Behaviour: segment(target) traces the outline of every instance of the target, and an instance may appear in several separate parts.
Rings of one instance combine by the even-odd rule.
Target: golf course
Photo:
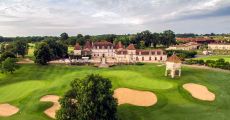
[[[52,102],[41,102],[40,99],[46,95],[53,95],[62,96],[70,87],[69,85],[71,81],[77,78],[81,79],[82,78],[89,74],[98,74],[108,78],[111,80],[114,90],[118,88],[127,88],[153,92],[157,97],[157,104],[147,107],[136,106],[128,104],[119,105],[118,112],[119,117],[123,120],[202,120],[226,120],[230,118],[230,78],[230,72],[222,72],[209,70],[205,69],[205,70],[187,67],[183,67],[182,72],[182,77],[173,79],[164,76],[165,66],[160,66],[156,64],[117,66],[109,68],[99,68],[87,66],[50,65],[46,66],[41,66],[33,64],[27,64],[19,66],[21,68],[12,74],[0,74],[0,103],[8,103],[19,108],[19,112],[12,116],[8,117],[0,117],[0,120],[52,120],[43,113],[48,108],[52,106]],[[216,95],[216,99],[212,102],[202,101],[192,97],[182,86],[187,83],[197,83],[205,86]]]

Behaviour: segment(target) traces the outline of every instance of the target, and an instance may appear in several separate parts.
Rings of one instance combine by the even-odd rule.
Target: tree
[[[82,38],[84,36],[82,34],[78,34],[77,37],[78,38]]]
[[[69,37],[67,33],[63,33],[60,35],[61,39],[62,40],[67,40]]]
[[[52,54],[51,59],[59,59],[65,57],[67,55],[68,49],[67,44],[66,46],[63,42],[59,42],[54,39],[50,38],[46,39],[45,38],[44,42],[47,43],[50,49],[51,53]]]
[[[161,43],[161,44],[167,47],[171,45],[176,43],[175,35],[173,31],[169,30],[164,31],[161,35],[162,35],[161,38],[162,36]]]
[[[37,45],[35,52],[34,50],[35,62],[35,63],[43,65],[46,65],[48,61],[49,62],[51,60],[52,54],[48,44],[43,42],[39,44],[38,43],[38,47]]]
[[[16,41],[14,45],[16,53],[19,55],[21,55],[23,57],[27,54],[28,50],[28,43],[24,40],[19,40],[17,41]]]
[[[154,33],[152,34],[151,35],[151,40],[150,38],[151,44],[151,48],[153,46],[155,49],[158,43],[159,45],[160,38],[159,33]]]
[[[145,46],[148,47],[151,45],[152,41],[152,34],[149,30],[145,30],[147,31],[144,31],[140,33],[141,35],[142,40],[145,42]]]
[[[16,62],[17,62],[17,59],[13,58],[9,58],[9,57],[3,61],[1,65],[1,71],[4,73],[10,72],[12,74],[15,70],[19,68],[19,67]]]
[[[16,55],[14,53],[6,51],[7,52],[2,53],[1,55],[1,59],[0,60],[3,61],[8,58],[16,58]]]
[[[92,75],[88,75],[88,76],[82,80],[77,79],[72,82],[71,85],[71,89],[66,93],[64,97],[60,99],[61,108],[57,113],[56,118],[57,116],[57,120],[116,120],[118,119],[117,114],[117,102],[115,98],[113,98],[113,93],[111,89],[112,87],[111,82],[106,78],[104,78],[98,75]]]
[[[0,47],[0,53],[4,53],[6,49],[5,48],[6,44],[5,46],[5,43],[2,43]]]

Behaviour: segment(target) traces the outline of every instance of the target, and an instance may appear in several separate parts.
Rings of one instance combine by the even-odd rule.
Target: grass
[[[29,43],[28,55],[27,53],[26,57],[32,60],[34,60],[34,53],[35,47],[35,43]]]
[[[68,49],[68,53],[70,53],[74,51],[74,47],[73,46],[69,46]]]
[[[194,59],[205,60],[205,61],[208,60],[217,60],[222,58],[226,60],[224,61],[226,61],[230,62],[230,55],[209,55],[211,56],[206,56],[198,58],[196,58]]]
[[[39,66],[30,64],[32,65],[22,65],[20,69],[16,73],[4,75],[0,73],[0,103],[8,102],[20,108],[20,112],[13,116],[4,118],[0,116],[0,120],[51,120],[42,112],[52,104],[39,102],[39,99],[43,96],[48,94],[63,95],[69,88],[69,83],[76,78],[82,78],[91,73],[99,74],[110,79],[113,85],[113,89],[124,87],[141,90],[147,90],[156,93],[158,97],[158,102],[156,105],[149,107],[140,107],[129,105],[122,105],[118,107],[119,117],[123,120],[169,120],[173,119],[182,120],[195,120],[199,119],[206,120],[226,120],[230,118],[230,79],[230,74],[226,73],[207,70],[202,70],[186,67],[182,69],[182,78],[172,79],[164,76],[165,66],[159,67],[154,64],[148,64],[141,66],[118,66],[106,69],[99,69],[94,67],[84,66],[69,66],[61,65]],[[185,83],[191,83],[189,82],[198,83],[206,86],[216,94],[217,99],[213,102],[204,102],[193,98],[181,87]]]

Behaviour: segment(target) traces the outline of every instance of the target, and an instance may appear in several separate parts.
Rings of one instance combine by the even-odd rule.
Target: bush
[[[205,65],[209,67],[219,68],[223,69],[230,70],[230,63],[225,61],[224,59],[219,59],[215,61],[216,60],[207,60],[206,62],[203,60],[195,60],[189,59],[191,60],[188,60],[184,63],[186,64],[190,64],[190,65],[194,64]]]
[[[1,56],[1,61],[3,61],[7,59],[8,58],[16,58],[16,55],[14,53],[6,51],[7,52],[4,52]]]
[[[17,59],[16,58],[12,58],[8,57],[8,58],[4,60],[1,64],[1,69],[2,73],[6,73],[10,72],[12,74],[15,70],[19,68],[19,67],[16,62],[17,62]]]
[[[166,55],[170,56],[174,54],[174,53],[178,55],[178,57],[179,57],[183,60],[187,58],[194,58],[197,54],[197,52],[195,51],[191,51],[177,50],[169,50],[165,52],[168,54]]]
[[[137,62],[136,65],[140,65],[140,66],[145,64],[141,62]]]

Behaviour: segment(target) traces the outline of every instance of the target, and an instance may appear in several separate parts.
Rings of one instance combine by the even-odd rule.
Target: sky
[[[58,36],[63,32],[67,32],[70,36],[76,35],[79,33],[86,35],[87,34],[91,35],[104,34],[123,34],[136,33],[145,30],[149,30],[152,32],[161,32],[170,29],[177,33],[196,33],[200,34],[209,33],[230,33],[230,0],[0,0],[0,36],[4,36],[8,37],[15,36],[45,36],[43,35],[52,36]]]

